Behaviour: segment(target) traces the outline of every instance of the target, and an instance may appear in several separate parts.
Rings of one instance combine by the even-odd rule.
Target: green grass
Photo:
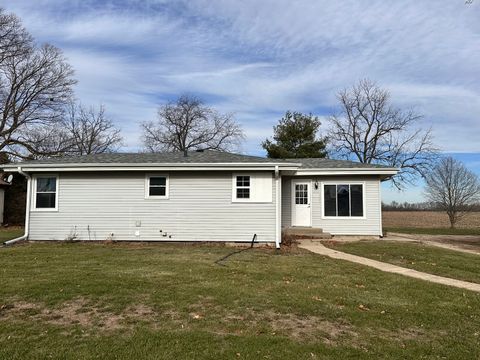
[[[349,253],[421,271],[429,273],[473,282],[480,283],[480,255],[468,254],[459,252],[452,250],[438,248],[431,246],[418,243],[391,241],[382,240],[378,241],[365,241],[346,243],[326,243],[327,246]]]
[[[411,234],[439,235],[480,235],[480,228],[458,228],[454,229],[446,228],[415,228],[409,227],[393,228],[387,227],[389,228],[384,228],[384,233],[393,232]]]
[[[198,246],[103,244],[42,244],[38,243],[0,249],[0,359],[257,359],[435,359],[442,358],[471,359],[480,357],[480,294],[377,271],[360,265],[331,259],[302,251],[278,254],[273,250],[256,248],[230,257],[224,268],[213,262],[235,249],[224,247]]]
[[[23,235],[25,231],[21,228],[1,228],[0,231],[0,245],[5,241],[19,237]]]

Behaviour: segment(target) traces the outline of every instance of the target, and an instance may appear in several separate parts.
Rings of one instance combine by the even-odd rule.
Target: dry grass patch
[[[49,308],[44,304],[21,301],[12,301],[0,307],[0,319],[4,320],[29,321],[39,321],[63,327],[68,327],[78,325],[84,328],[92,330],[112,331],[130,328],[129,324],[141,320],[150,320],[154,312],[151,308],[143,304],[128,307],[122,314],[117,314],[91,303],[84,298],[77,298],[70,301],[64,302],[60,306]]]
[[[21,301],[12,301],[0,307],[0,320],[25,321],[42,322],[71,330],[72,325],[82,327],[86,335],[96,332],[102,333],[120,330],[130,330],[134,324],[140,321],[152,329],[189,330],[199,327],[203,327],[203,323],[207,321],[209,331],[218,335],[242,335],[249,334],[254,336],[264,333],[277,334],[296,341],[305,342],[314,342],[319,340],[329,345],[334,345],[341,339],[356,339],[358,335],[354,328],[344,320],[332,321],[317,316],[279,313],[268,310],[263,311],[251,309],[247,309],[243,314],[232,313],[220,305],[216,305],[213,297],[202,297],[199,302],[191,304],[186,312],[175,309],[169,309],[159,312],[147,305],[141,303],[127,307],[120,313],[114,313],[81,297],[63,303],[59,306],[50,308],[44,304]]]
[[[450,226],[449,220],[447,214],[443,212],[429,211],[385,211],[382,213],[383,219],[383,226],[387,228],[449,228]],[[457,225],[458,228],[480,228],[480,212],[473,212],[466,215]]]

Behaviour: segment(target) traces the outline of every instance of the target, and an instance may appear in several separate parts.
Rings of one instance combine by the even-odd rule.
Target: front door
[[[292,192],[293,198],[292,205],[293,203],[292,212],[292,226],[311,226],[311,186],[310,182],[300,181],[293,181],[293,187]]]

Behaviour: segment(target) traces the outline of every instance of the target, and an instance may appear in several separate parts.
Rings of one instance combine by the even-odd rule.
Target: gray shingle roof
[[[183,152],[144,153],[111,153],[76,156],[60,157],[23,162],[22,165],[61,164],[113,164],[117,163],[126,164],[157,164],[180,163],[261,163],[280,162],[268,158],[244,155],[218,151],[206,150],[201,152],[191,151],[185,157]]]
[[[286,161],[293,162],[298,162],[302,164],[301,168],[303,169],[332,168],[334,169],[339,168],[386,168],[386,166],[379,165],[375,164],[367,164],[345,160],[339,160],[319,158],[298,158],[296,159],[285,159]]]
[[[291,163],[302,164],[301,168],[307,169],[322,168],[383,168],[385,166],[364,164],[343,160],[321,159],[306,158],[304,159],[271,159],[263,157],[246,155],[212,150],[206,150],[200,152],[194,151],[188,152],[187,156],[182,152],[146,153],[119,153],[99,154],[78,156],[60,157],[22,162],[18,165],[26,166],[31,165],[62,165],[85,164],[176,164],[184,163],[186,164],[205,163],[263,163],[267,164],[272,163]]]

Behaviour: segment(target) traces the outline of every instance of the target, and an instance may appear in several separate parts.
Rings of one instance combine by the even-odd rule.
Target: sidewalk
[[[431,235],[419,235],[413,234],[393,233],[389,233],[384,239],[388,241],[404,241],[419,242],[426,245],[434,246],[450,250],[466,253],[477,255],[480,255],[480,253],[478,250],[474,250],[463,247],[462,248],[462,244],[448,243],[438,241],[434,241],[440,237],[439,236]],[[478,240],[478,236],[460,235],[462,236],[443,236],[439,238],[447,238],[471,239]]]
[[[480,292],[480,284],[444,277],[421,272],[414,270],[362,257],[334,250],[326,247],[319,242],[302,241],[298,246],[317,254],[327,256],[331,258],[344,260],[375,268],[385,272],[398,274],[414,278],[449,286],[452,286],[477,292]]]

